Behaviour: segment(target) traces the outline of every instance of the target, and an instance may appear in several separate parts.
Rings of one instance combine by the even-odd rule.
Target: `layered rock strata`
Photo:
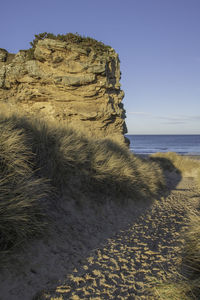
[[[120,65],[118,56],[112,48],[106,46],[104,51],[97,52],[94,47],[82,47],[75,43],[68,43],[63,41],[46,38],[38,41],[36,45],[32,50],[32,57],[29,50],[21,50],[16,54],[10,54],[4,49],[0,49],[0,102],[8,103],[11,106],[17,105],[18,109],[26,113],[41,116],[44,118],[61,120],[67,123],[76,125],[98,137],[116,136],[124,141],[124,135],[127,131],[125,121],[125,111],[123,107],[122,100],[124,96],[124,92],[120,89]]]

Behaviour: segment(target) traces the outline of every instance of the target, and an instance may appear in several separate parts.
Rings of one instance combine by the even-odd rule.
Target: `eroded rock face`
[[[11,106],[17,104],[18,109],[29,114],[40,115],[44,118],[52,118],[75,124],[97,136],[101,137],[112,136],[117,136],[124,141],[124,135],[127,131],[125,121],[125,111],[123,107],[122,100],[124,96],[124,92],[120,89],[120,69],[119,58],[115,51],[111,48],[106,49],[104,53],[96,53],[92,47],[83,48],[76,44],[47,38],[43,40],[39,40],[34,50],[32,60],[28,56],[28,51],[24,50],[19,51],[16,55],[10,54],[5,49],[0,49],[0,101],[9,103]]]

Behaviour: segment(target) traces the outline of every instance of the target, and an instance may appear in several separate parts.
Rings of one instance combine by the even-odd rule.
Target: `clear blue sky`
[[[33,40],[35,33],[48,32],[64,34],[70,32],[92,37],[112,46],[118,52],[121,62],[121,68],[122,74],[121,85],[125,93],[124,104],[127,114],[127,123],[129,134],[200,134],[200,0],[72,0],[34,0],[8,0],[1,3],[0,12],[0,48],[4,48],[15,54],[18,50],[29,48],[29,42]]]

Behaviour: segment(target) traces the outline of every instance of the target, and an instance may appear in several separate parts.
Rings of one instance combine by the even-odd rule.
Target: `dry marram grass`
[[[200,162],[179,156],[173,153],[157,154],[146,160],[133,155],[124,145],[109,139],[99,140],[88,136],[79,130],[52,122],[47,123],[37,119],[24,117],[18,113],[9,113],[1,108],[0,121],[0,244],[1,253],[10,251],[39,234],[43,234],[49,219],[46,203],[51,202],[52,193],[47,193],[47,190],[53,191],[53,195],[67,194],[78,202],[81,200],[83,194],[96,196],[87,198],[100,203],[109,197],[114,201],[124,202],[127,198],[133,201],[149,201],[159,196],[165,184],[163,175],[165,171],[176,171],[182,176],[193,176],[199,184],[199,170]],[[200,216],[198,211],[190,212],[191,226],[185,237],[187,242],[184,255],[187,268],[187,276],[183,277],[179,276],[174,283],[156,282],[154,288],[155,296],[159,299],[192,299],[199,294],[200,279],[199,232]],[[81,204],[86,206],[87,202]]]
[[[189,209],[188,214],[190,219],[190,223],[189,230],[185,234],[186,245],[184,249],[183,257],[184,273],[184,277],[179,274],[175,274],[177,278],[174,283],[168,282],[157,283],[153,290],[158,299],[168,299],[177,300],[182,299],[186,300],[193,299],[199,299],[200,291],[200,210],[200,206],[196,209]],[[198,188],[197,191],[199,191],[200,181],[200,161],[182,156],[180,156],[175,153],[167,153],[158,153],[151,156],[155,162],[158,159],[165,169],[168,169],[163,159],[169,159],[179,171],[183,177],[194,177]]]
[[[162,171],[156,163],[146,161],[132,155],[126,147],[108,139],[98,140],[93,139],[72,128],[53,123],[46,123],[41,120],[24,117],[16,113],[4,113],[2,108],[0,116],[0,184],[1,191],[0,196],[0,207],[1,219],[0,224],[1,250],[9,250],[37,233],[42,233],[44,226],[44,220],[41,221],[41,217],[46,218],[49,213],[45,210],[44,199],[51,202],[51,194],[47,195],[46,190],[56,190],[57,194],[68,193],[78,202],[81,198],[83,193],[96,195],[95,201],[101,202],[108,196],[121,202],[127,197],[135,201],[150,200],[158,195],[160,191],[164,186],[164,180]]]

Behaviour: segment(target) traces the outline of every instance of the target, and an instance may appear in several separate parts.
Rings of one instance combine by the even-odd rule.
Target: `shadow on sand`
[[[40,161],[36,163],[37,168],[41,170],[41,176],[49,177],[56,184],[57,175],[60,181],[65,174],[64,163],[67,167],[67,172],[68,176],[61,194],[45,204],[48,210],[47,213],[50,219],[49,232],[42,240],[34,240],[28,244],[24,245],[24,249],[10,255],[10,260],[0,272],[1,294],[6,296],[3,298],[11,300],[18,299],[47,299],[42,296],[48,289],[55,289],[59,282],[63,280],[75,269],[81,267],[86,260],[107,243],[109,239],[117,235],[120,231],[128,229],[137,219],[145,211],[149,209],[153,202],[153,195],[150,190],[147,182],[142,182],[142,176],[138,169],[134,170],[135,176],[141,178],[141,186],[135,188],[130,186],[131,191],[136,190],[135,198],[131,199],[130,193],[126,193],[127,180],[120,181],[116,174],[110,177],[108,172],[103,182],[100,186],[95,177],[88,178],[90,173],[86,173],[84,168],[79,161],[76,166],[72,166],[66,159],[62,157],[62,152],[57,147],[55,140],[57,138],[56,133],[52,132],[45,136],[46,148],[44,152],[44,143],[39,140],[43,135],[38,135],[38,131],[30,124],[25,120],[20,123],[16,123],[16,128],[23,127],[25,132],[32,132],[33,153],[39,152]],[[157,197],[166,197],[176,186],[181,179],[181,175],[169,160],[164,158],[140,158],[141,162],[149,159],[159,165],[163,171],[167,184],[167,188],[161,190]],[[105,141],[106,147],[110,151],[119,153],[124,150],[114,143]],[[88,147],[88,141],[83,138],[81,152]],[[54,170],[53,179],[49,176],[52,168]],[[123,155],[129,157],[126,150]],[[57,165],[50,165],[55,161]],[[118,198],[118,186],[120,195]],[[70,145],[74,142],[70,140]],[[147,199],[143,199],[145,194]],[[149,181],[146,175],[146,181]],[[37,146],[37,150],[33,148]],[[49,152],[45,152],[47,148]]]
[[[32,299],[37,300],[49,299],[50,295],[55,295],[56,287],[61,284],[61,282],[67,278],[74,269],[80,270],[89,257],[94,256],[98,249],[106,246],[110,238],[117,236],[122,231],[128,230],[141,215],[150,208],[152,201],[143,203],[136,203],[136,204],[128,202],[123,204],[114,204],[107,199],[105,203],[98,207],[93,207],[92,210],[79,209],[74,211],[74,216],[71,215],[71,229],[74,233],[74,237],[68,230],[68,236],[71,235],[71,241],[74,246],[71,247],[70,251],[66,252],[66,258],[65,262],[68,267],[65,274],[61,274],[59,278],[60,282],[58,280],[55,284],[51,283],[51,287],[47,286],[36,294]],[[159,164],[162,169],[166,180],[167,186],[160,195],[160,197],[166,197],[170,194],[171,190],[175,189],[181,178],[181,174],[168,159],[162,158],[144,158],[149,159]],[[65,233],[70,226],[67,221],[66,228],[64,229]],[[77,249],[78,243],[74,240],[77,238],[81,247]],[[87,245],[87,250],[82,248],[84,244]],[[93,194],[93,197],[100,197],[98,195]],[[71,260],[69,265],[69,256]]]

